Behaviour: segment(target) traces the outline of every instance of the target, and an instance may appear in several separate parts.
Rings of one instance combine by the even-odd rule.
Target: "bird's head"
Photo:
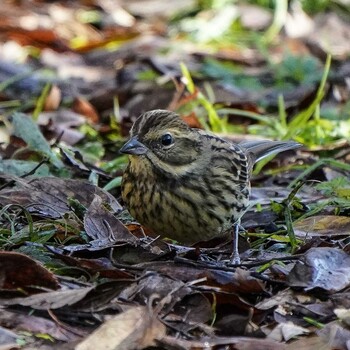
[[[131,161],[147,161],[163,172],[174,172],[180,175],[189,171],[193,171],[196,164],[200,166],[207,157],[205,157],[205,145],[200,134],[196,130],[189,127],[176,113],[165,110],[154,110],[142,114],[135,122],[131,129],[130,134],[131,138],[126,142],[119,152],[131,155]]]

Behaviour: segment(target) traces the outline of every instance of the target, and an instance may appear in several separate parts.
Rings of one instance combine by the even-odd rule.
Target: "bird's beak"
[[[134,137],[133,137],[123,145],[119,152],[121,153],[135,155],[141,155],[146,153],[147,151],[147,147],[140,142],[138,140],[136,136]]]

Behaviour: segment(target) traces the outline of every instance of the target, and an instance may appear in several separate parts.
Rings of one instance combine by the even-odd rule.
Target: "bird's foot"
[[[235,252],[231,255],[230,260],[230,265],[239,265],[241,264],[241,260],[239,254],[234,254],[239,252]]]

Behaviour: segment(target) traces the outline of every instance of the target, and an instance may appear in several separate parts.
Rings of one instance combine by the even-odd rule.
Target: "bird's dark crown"
[[[143,113],[135,122],[131,130],[131,136],[135,136],[137,135],[140,140],[147,134],[152,131],[161,130],[166,131],[167,129],[171,129],[190,130],[189,126],[179,117],[179,115],[171,111],[158,109],[159,110],[155,110]]]

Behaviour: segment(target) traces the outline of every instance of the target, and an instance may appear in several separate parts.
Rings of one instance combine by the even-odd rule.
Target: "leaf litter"
[[[2,348],[133,349],[153,348],[180,349],[228,348],[241,349],[349,349],[349,343],[349,187],[349,112],[348,59],[346,6],[315,15],[295,3],[287,9],[284,33],[277,31],[271,10],[251,4],[223,4],[207,8],[199,2],[157,2],[121,1],[116,7],[109,2],[66,3],[34,1],[27,3],[5,3],[0,15],[2,32],[0,51],[1,111],[0,140],[0,339]],[[130,217],[119,201],[121,176],[126,160],[116,155],[132,123],[141,112],[156,108],[168,108],[178,111],[192,127],[210,127],[232,141],[261,138],[294,138],[310,147],[300,152],[277,156],[253,180],[252,204],[242,221],[243,232],[240,240],[241,266],[229,266],[230,242],[218,241],[187,247],[154,236]],[[338,37],[338,41],[327,46],[326,37]],[[335,60],[325,64],[329,50]],[[274,11],[283,11],[282,0]],[[328,83],[321,83],[322,72]]]

